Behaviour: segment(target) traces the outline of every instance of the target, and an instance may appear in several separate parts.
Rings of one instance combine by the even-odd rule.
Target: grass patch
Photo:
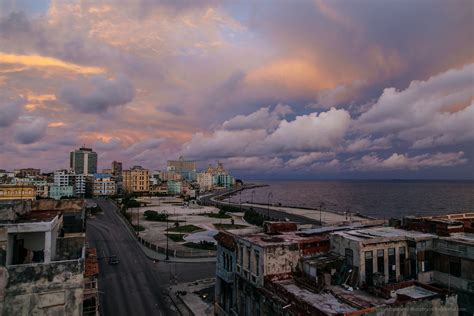
[[[182,245],[184,245],[184,246],[195,249],[208,250],[214,250],[214,252],[217,248],[217,247],[214,243],[210,242],[202,241],[199,243],[188,242]]]
[[[219,224],[215,223],[217,224],[212,224],[218,229],[228,230],[231,229],[237,229],[244,228],[248,227],[248,226],[236,224]]]
[[[203,229],[197,226],[193,225],[186,225],[182,226],[172,227],[166,230],[170,232],[186,233],[190,233],[198,231],[202,231]]]
[[[183,242],[184,240],[184,238],[183,238],[185,234],[166,234],[166,236],[170,239],[175,242]]]
[[[135,231],[144,231],[145,229],[143,226],[139,225],[132,225]]]

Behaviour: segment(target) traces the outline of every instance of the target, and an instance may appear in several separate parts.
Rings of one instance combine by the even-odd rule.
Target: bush
[[[250,210],[245,211],[244,218],[248,223],[259,226],[262,226],[265,219],[266,218],[252,209]]]
[[[223,212],[225,214],[227,212],[240,212],[240,206],[226,205],[219,205],[218,207],[220,210],[219,214],[221,212]]]
[[[159,222],[167,221],[168,217],[168,214],[164,213],[161,213],[161,214],[155,211],[149,210],[148,210],[144,212],[144,217],[145,215],[146,220],[153,221],[161,221]]]
[[[216,250],[217,248],[215,244],[211,242],[205,241],[201,241],[198,243],[188,242],[184,244],[183,245],[190,248],[206,250]]]

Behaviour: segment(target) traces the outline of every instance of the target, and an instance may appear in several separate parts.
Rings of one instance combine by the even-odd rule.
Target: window
[[[243,265],[243,246],[240,246],[239,248],[240,252],[240,256],[239,261],[240,259],[240,264]]]
[[[259,276],[259,252],[257,251],[255,251],[255,275],[258,276]]]
[[[353,266],[353,250],[349,248],[346,248],[345,250],[345,254],[346,262],[349,266]]]
[[[405,276],[406,271],[405,267],[406,255],[406,251],[405,247],[399,247],[399,258],[400,270],[400,274],[402,277]]]
[[[379,249],[378,251],[377,249],[377,272],[384,274],[385,273],[384,270],[385,264],[384,255],[384,251],[383,249]]]
[[[388,261],[389,281],[396,281],[396,265],[395,252],[395,248],[389,248],[388,251]]]
[[[373,252],[371,251],[366,251],[365,254],[365,280],[367,285],[369,286],[373,285]]]
[[[251,266],[251,250],[249,247],[247,250],[247,268],[250,272]]]

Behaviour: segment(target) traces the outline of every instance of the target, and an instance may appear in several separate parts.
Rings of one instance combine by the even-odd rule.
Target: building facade
[[[203,192],[208,191],[213,189],[213,177],[212,173],[207,172],[197,173],[197,182],[199,186],[200,191]]]
[[[94,186],[93,195],[96,196],[112,196],[116,194],[116,184],[111,174],[106,174],[100,173],[102,174],[95,174],[94,177]]]
[[[195,181],[196,179],[196,162],[194,161],[189,160],[185,160],[181,155],[178,160],[168,160],[167,165],[167,171],[172,172],[173,172],[182,176],[184,180],[191,181]]]
[[[74,170],[75,174],[87,174],[92,175],[97,173],[97,153],[90,148],[81,147],[81,149],[75,150],[70,153],[70,169]]]
[[[173,181],[169,180],[168,182],[167,180],[167,190],[168,194],[173,195],[179,195],[181,194],[183,189],[181,181]]]
[[[0,200],[35,200],[37,195],[36,191],[36,187],[32,185],[27,185],[19,184],[21,185],[13,184],[0,184]]]
[[[123,191],[127,193],[136,193],[143,194],[149,192],[149,170],[145,169],[140,166],[135,166],[129,170],[123,170],[122,175],[122,181]]]

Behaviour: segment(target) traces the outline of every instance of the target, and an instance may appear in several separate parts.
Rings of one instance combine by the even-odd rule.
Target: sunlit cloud
[[[9,64],[22,65],[34,68],[56,68],[81,74],[100,74],[105,72],[104,68],[82,66],[75,64],[66,62],[56,58],[48,57],[37,55],[22,55],[8,54],[0,52],[0,64]]]

